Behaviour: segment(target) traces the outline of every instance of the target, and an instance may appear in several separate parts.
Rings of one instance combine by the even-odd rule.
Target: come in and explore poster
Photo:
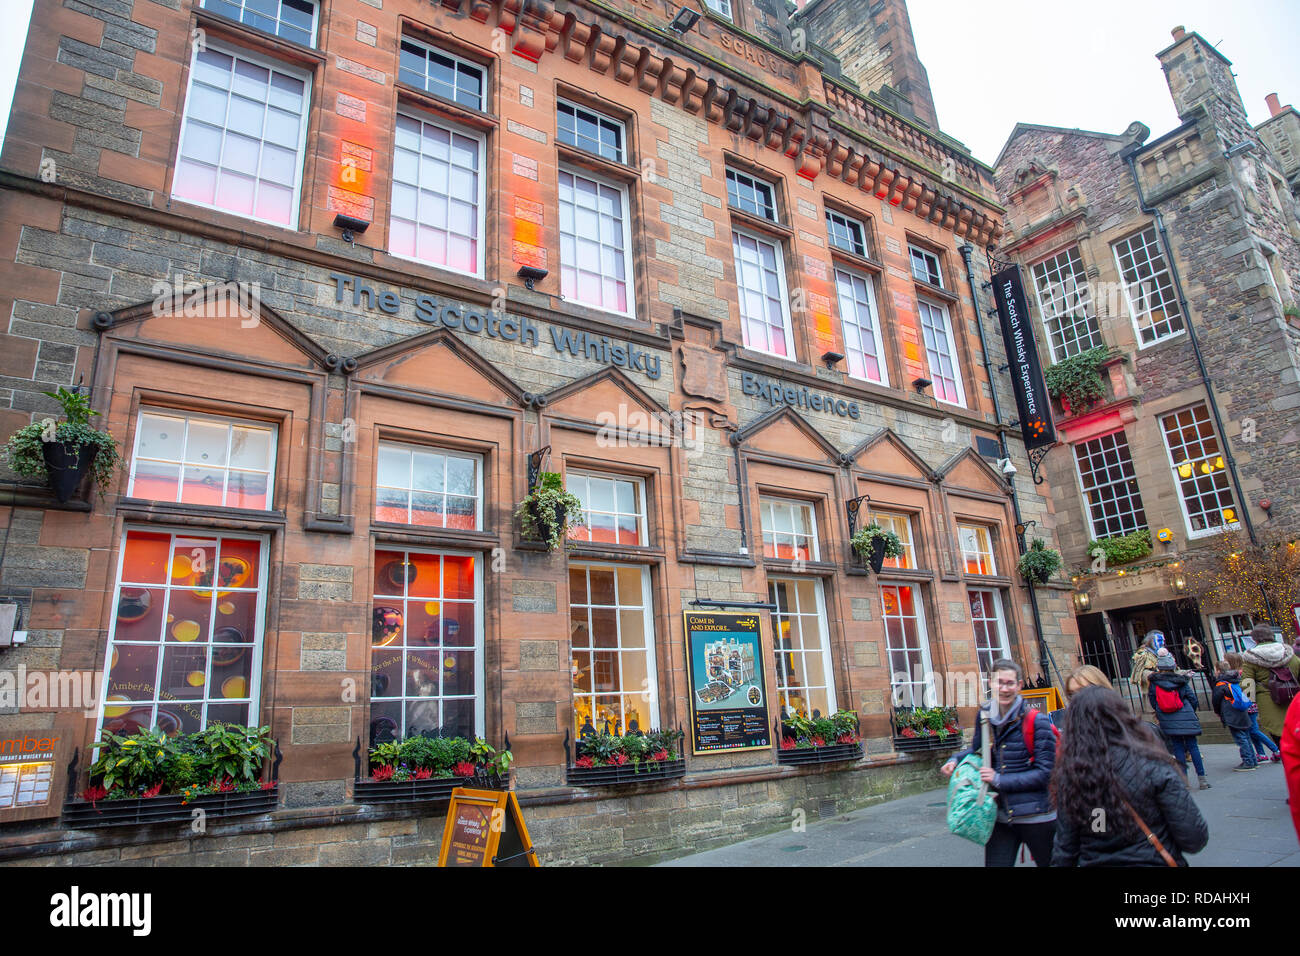
[[[689,692],[692,722],[692,753],[696,754],[770,747],[771,742],[763,663],[759,613],[685,611],[684,615],[690,685]]]

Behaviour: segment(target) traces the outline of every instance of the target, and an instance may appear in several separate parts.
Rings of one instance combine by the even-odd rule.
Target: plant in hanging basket
[[[1105,391],[1101,370],[1103,364],[1109,356],[1109,350],[1104,347],[1095,347],[1056,363],[1044,371],[1044,381],[1049,393],[1061,400],[1064,406],[1073,412],[1081,412],[1104,399]]]
[[[1062,567],[1062,558],[1058,551],[1048,548],[1042,539],[1035,538],[1026,552],[1018,561],[1018,570],[1025,579],[1035,584],[1044,584]]]
[[[91,475],[101,495],[107,490],[122,459],[112,435],[90,426],[90,417],[100,415],[91,409],[88,396],[60,387],[57,392],[42,393],[60,402],[65,420],[57,423],[51,418],[25,425],[12,435],[0,453],[13,471],[22,477],[46,481],[60,503],[65,503],[72,498],[87,473]]]
[[[545,543],[548,551],[556,551],[566,538],[569,528],[584,525],[582,502],[563,486],[562,476],[558,473],[545,472],[541,474],[538,483],[521,502],[515,513],[521,520],[524,536],[528,539]]]
[[[850,541],[851,546],[858,555],[869,564],[874,572],[880,572],[884,559],[903,557],[904,551],[901,540],[895,532],[882,529],[875,521],[855,532]]]

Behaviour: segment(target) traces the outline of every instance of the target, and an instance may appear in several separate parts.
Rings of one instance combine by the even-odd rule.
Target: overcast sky
[[[1284,104],[1300,101],[1300,56],[1295,56],[1300,30],[1300,3],[1292,0],[1091,0],[1067,5],[1049,0],[908,0],[918,52],[929,74],[942,130],[964,142],[979,159],[992,164],[1017,121],[1119,133],[1135,118],[1149,125],[1155,137],[1179,124],[1155,53],[1172,43],[1170,29],[1177,24],[1198,32],[1232,61],[1252,123],[1266,119],[1265,94],[1278,91]],[[0,35],[0,136],[6,123],[33,0],[0,0],[6,27]]]
[[[1277,91],[1283,104],[1300,103],[1300,59],[1295,48],[1300,35],[1300,4],[1293,0],[1095,0],[1070,4],[1041,0],[990,0],[977,4],[955,0],[907,0],[919,55],[928,72],[941,129],[965,143],[983,162],[993,163],[1017,121],[1119,134],[1135,119],[1147,124],[1155,137],[1179,125],[1156,53],[1171,45],[1174,25],[1199,33],[1231,61],[1251,123],[1258,124],[1269,116],[1263,97]]]

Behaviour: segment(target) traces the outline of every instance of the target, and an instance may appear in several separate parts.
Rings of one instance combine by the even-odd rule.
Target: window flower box
[[[957,721],[956,709],[948,707],[927,708],[899,708],[895,710],[891,721],[894,727],[893,744],[895,750],[904,753],[953,751],[962,745],[962,733]]]
[[[401,741],[390,741],[374,745],[368,752],[369,777],[362,777],[361,741],[358,737],[353,753],[357,776],[354,783],[353,802],[369,804],[405,804],[447,802],[456,787],[497,790],[509,789],[509,765],[514,759],[509,749],[498,751],[480,738],[429,736],[416,734]]]
[[[685,734],[680,729],[629,734],[621,737],[607,734],[598,734],[577,740],[575,757],[570,761],[570,738],[566,732],[566,782],[572,786],[605,786],[642,783],[678,778],[685,776],[686,764],[680,748]]]
[[[863,757],[863,749],[859,734],[859,721],[856,713],[842,710],[827,718],[808,719],[799,715],[788,716],[778,725],[774,722],[780,744],[777,753],[778,764],[786,765],[803,765],[855,761]]]
[[[141,826],[192,821],[196,811],[200,810],[209,818],[226,818],[270,813],[277,808],[279,799],[278,784],[265,782],[260,788],[243,792],[236,790],[198,796],[188,800],[181,794],[116,799],[76,800],[65,804],[60,822],[66,827],[82,829],[128,826]]]

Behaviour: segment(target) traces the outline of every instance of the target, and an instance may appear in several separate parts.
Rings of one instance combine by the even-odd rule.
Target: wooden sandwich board
[[[537,859],[514,791],[496,791],[456,788],[453,792],[447,814],[438,862],[439,867],[482,867],[539,866]]]

